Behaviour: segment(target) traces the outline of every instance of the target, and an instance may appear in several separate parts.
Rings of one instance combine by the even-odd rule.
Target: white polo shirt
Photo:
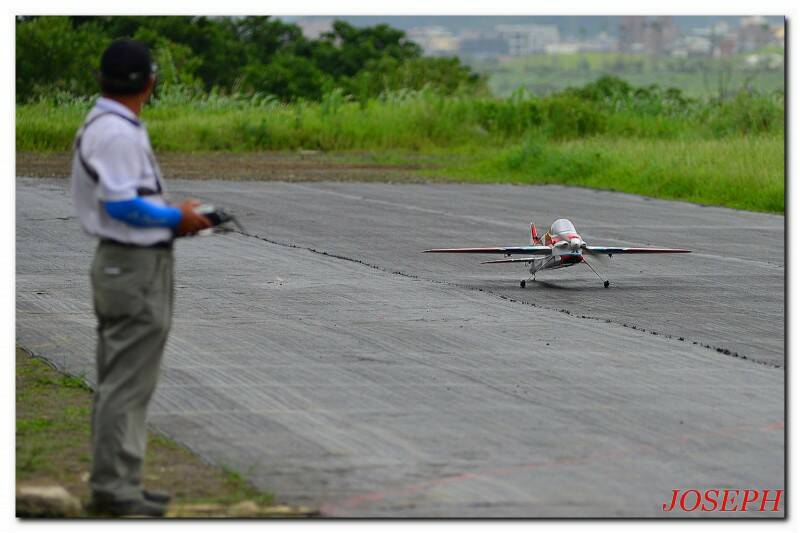
[[[131,110],[116,101],[101,96],[97,101],[77,135],[72,165],[72,192],[76,213],[85,231],[92,235],[125,243],[144,246],[172,240],[172,230],[168,228],[147,228],[137,227],[111,217],[106,211],[103,202],[128,200],[141,196],[154,203],[165,205],[161,173],[154,156],[146,128]]]

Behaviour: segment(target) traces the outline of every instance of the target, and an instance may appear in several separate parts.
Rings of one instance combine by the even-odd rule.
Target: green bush
[[[601,133],[606,129],[608,119],[606,113],[596,105],[591,102],[569,95],[560,95],[544,99],[544,112],[546,119],[545,132],[549,138],[558,139],[568,139],[585,137]]]
[[[485,77],[473,73],[456,58],[428,57],[413,58],[401,61],[391,57],[383,57],[369,63],[350,80],[344,82],[344,88],[358,100],[363,101],[377,95],[402,90],[418,91],[428,89],[444,95],[463,93],[473,95],[485,95],[488,91]]]
[[[733,99],[719,102],[710,106],[706,112],[710,127],[717,136],[740,135],[767,133],[784,133],[784,104],[782,95],[764,95],[741,91]]]
[[[478,124],[489,132],[509,136],[518,137],[525,133],[541,126],[543,122],[542,106],[539,101],[531,99],[522,99],[516,100],[512,99],[496,100],[489,99],[475,100],[472,105]]]

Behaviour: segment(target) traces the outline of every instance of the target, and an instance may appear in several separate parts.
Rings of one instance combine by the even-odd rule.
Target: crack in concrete
[[[59,217],[37,218],[29,218],[25,219],[26,222],[33,221],[64,221],[75,220],[78,218],[75,216],[66,216],[64,217]]]

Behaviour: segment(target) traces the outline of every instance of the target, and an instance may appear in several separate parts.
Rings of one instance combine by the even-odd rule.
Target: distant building
[[[495,27],[496,30],[507,43],[508,49],[508,54],[512,56],[522,56],[545,52],[547,46],[558,43],[560,39],[558,27],[554,25],[543,25],[532,24],[528,25],[499,25]]]
[[[674,47],[679,36],[679,32],[677,27],[673,22],[671,16],[658,16],[646,24],[643,36],[646,51],[650,54],[656,56],[660,56]]]
[[[635,49],[639,49],[643,48],[646,24],[646,17],[642,16],[624,16],[619,18],[619,32],[618,47],[619,51],[628,53],[636,51]]]
[[[750,54],[745,57],[745,66],[750,69],[761,69],[778,70],[784,68],[784,58],[782,54],[765,54],[767,55]]]
[[[737,43],[739,51],[751,51],[770,44],[773,40],[773,35],[770,29],[769,25],[764,17],[757,16],[751,17],[742,17],[740,20],[740,25],[737,31]]]
[[[689,33],[690,35],[699,37],[710,38],[712,34],[712,29],[708,27],[701,27],[699,28],[692,28]]]
[[[617,50],[617,40],[612,37],[605,32],[601,33],[587,40],[575,40],[574,38],[551,44],[546,45],[545,52],[549,55],[555,55],[574,54],[580,52],[609,52]]]
[[[504,56],[509,54],[509,47],[507,42],[502,35],[497,32],[492,31],[466,30],[459,35],[458,40],[458,50],[460,55],[468,56],[476,58],[482,58]]]
[[[734,36],[725,36],[718,40],[713,50],[712,55],[717,58],[730,58],[735,53],[736,47],[736,41]]]
[[[773,37],[776,42],[780,44],[781,48],[785,46],[785,28],[784,24],[780,24],[780,25],[773,27],[772,30]]]
[[[717,58],[729,58],[736,54],[750,52],[769,45],[781,45],[784,41],[779,37],[784,26],[770,27],[766,19],[760,16],[752,17],[741,17],[739,27],[732,27],[725,21],[717,21],[709,27],[691,29],[690,35],[681,40],[677,46],[678,50],[672,55],[709,56]],[[777,64],[774,58],[771,63],[759,63],[753,58],[746,60],[746,64],[752,68]]]
[[[679,45],[674,48],[670,53],[671,57],[678,59],[684,59],[688,58],[688,49],[685,47]]]
[[[420,45],[423,49],[426,55],[453,55],[459,50],[459,41],[450,31],[441,26],[425,26],[408,29],[406,33],[408,39]]]
[[[720,21],[713,24],[703,35],[711,41],[711,55],[716,58],[727,58],[732,56],[736,51],[736,47],[737,41],[735,32],[730,27],[727,22]]]
[[[710,38],[693,35],[685,37],[682,41],[682,46],[686,51],[688,57],[702,57],[711,55],[712,49],[712,43]]]
[[[601,32],[595,37],[580,43],[580,50],[590,52],[609,52],[617,49],[617,40],[611,36],[606,32]]]
[[[718,21],[711,26],[710,31],[712,35],[720,36],[724,36],[730,33],[731,29],[728,23],[724,21]]]
[[[646,17],[640,16],[619,17],[619,36],[617,49],[624,53],[634,53],[645,52],[655,56],[661,56],[673,50],[678,44],[680,33],[671,16]]]
[[[575,54],[581,51],[581,43],[575,42],[564,42],[562,43],[556,43],[550,44],[545,46],[545,52],[549,55],[566,55]]]

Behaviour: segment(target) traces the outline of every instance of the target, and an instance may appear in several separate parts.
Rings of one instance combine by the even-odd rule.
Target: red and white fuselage
[[[540,238],[537,233],[535,224],[531,222],[531,236],[532,244],[547,246],[553,249],[550,257],[535,258],[531,260],[530,269],[531,275],[543,270],[563,268],[577,264],[583,261],[582,249],[586,244],[576,230],[572,222],[566,219],[558,219],[553,223],[548,231]]]

